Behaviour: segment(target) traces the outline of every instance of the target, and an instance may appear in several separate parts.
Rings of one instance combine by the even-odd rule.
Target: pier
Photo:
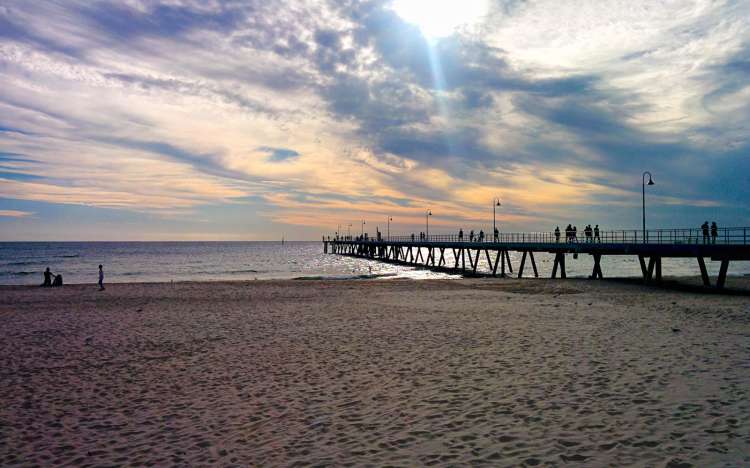
[[[605,276],[601,266],[601,258],[606,255],[637,256],[644,282],[660,282],[662,278],[662,258],[695,258],[704,286],[712,285],[704,259],[722,262],[714,285],[720,289],[724,287],[730,261],[750,261],[750,228],[719,228],[718,235],[705,237],[700,229],[617,230],[600,232],[598,237],[587,237],[569,241],[551,232],[502,233],[496,238],[468,239],[453,235],[428,235],[421,239],[411,236],[392,236],[383,238],[345,237],[323,238],[324,253],[353,256],[467,275],[487,275],[504,277],[515,273],[509,252],[519,252],[522,258],[517,266],[517,276],[521,278],[527,265],[532,268],[534,277],[541,276],[533,254],[542,252],[555,255],[550,278],[566,278],[566,256],[591,255],[594,261],[590,279],[601,279]],[[488,269],[479,269],[480,259],[486,259]]]

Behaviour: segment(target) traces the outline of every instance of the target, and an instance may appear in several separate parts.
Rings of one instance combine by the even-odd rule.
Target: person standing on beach
[[[104,278],[103,265],[100,264],[99,267],[99,279],[98,283],[99,285],[100,291],[105,290],[103,283],[104,282]]]

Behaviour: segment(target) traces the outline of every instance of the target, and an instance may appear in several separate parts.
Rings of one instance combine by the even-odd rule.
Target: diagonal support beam
[[[700,257],[697,257],[698,263],[700,268],[701,276],[704,286],[710,287],[711,285],[710,279],[707,270],[703,257],[698,256]]]
[[[729,263],[729,259],[723,259],[721,262],[720,271],[718,276],[716,285],[718,289],[723,289],[725,284]]]
[[[538,278],[539,276],[533,253],[533,251],[529,251],[529,255],[531,263],[533,268],[534,274],[534,276]]]
[[[505,250],[505,256],[507,260],[508,267],[509,273],[513,274],[513,270],[509,254],[507,250]]]
[[[522,257],[519,268],[518,274],[518,278],[522,278],[523,273],[527,255],[527,251],[523,251]]]
[[[592,279],[601,279],[604,277],[603,276],[600,263],[601,258],[601,254],[593,254],[594,262],[592,273],[590,277]]]

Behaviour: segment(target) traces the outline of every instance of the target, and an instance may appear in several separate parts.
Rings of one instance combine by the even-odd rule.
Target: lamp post
[[[496,226],[496,207],[502,206],[499,200],[499,198],[494,198],[493,201],[493,239],[496,243],[498,238],[494,235],[497,231]]]
[[[432,216],[431,210],[427,210],[426,215],[426,240],[429,240],[429,216]]]
[[[361,232],[362,240],[364,237],[364,226],[366,223],[365,219],[364,221],[363,219],[361,222]]]
[[[390,216],[388,216],[387,219],[387,239],[390,240],[390,222],[394,219]]]
[[[337,237],[341,235],[342,234],[341,231],[341,224],[338,224],[337,233],[336,232]]]
[[[348,238],[351,238],[351,229],[352,225],[350,222],[347,227],[348,234],[347,235]]]
[[[645,186],[648,185],[650,186],[654,184],[651,173],[649,171],[645,171],[642,176],[642,215],[643,237],[643,241],[645,244],[647,240],[646,236],[645,205]],[[646,183],[645,178],[647,174],[649,178],[648,183]]]

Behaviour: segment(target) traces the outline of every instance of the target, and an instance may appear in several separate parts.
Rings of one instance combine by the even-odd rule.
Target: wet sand
[[[117,284],[100,293],[92,284],[59,289],[0,286],[0,465],[245,465],[264,466],[315,465],[554,465],[748,466],[750,455],[750,294],[723,295],[648,288],[635,283],[579,280],[509,280],[475,279],[432,281],[272,281],[224,283]],[[733,285],[749,281],[733,278]]]

